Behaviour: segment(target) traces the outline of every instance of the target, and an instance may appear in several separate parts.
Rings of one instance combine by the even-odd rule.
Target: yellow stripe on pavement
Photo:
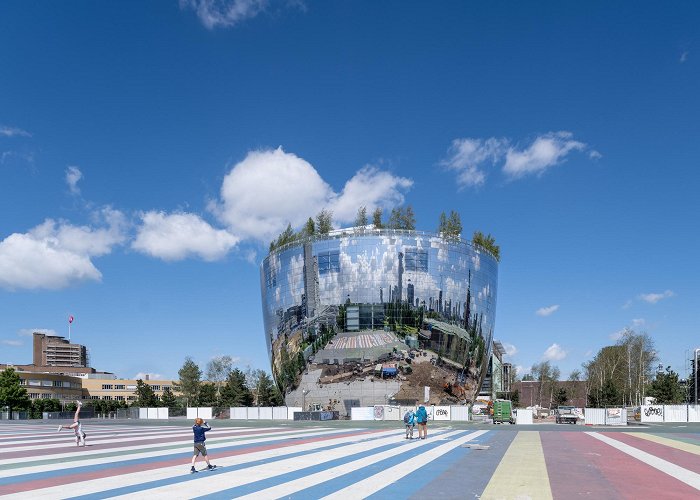
[[[509,447],[480,498],[485,499],[541,499],[545,500],[553,498],[539,433],[535,431],[519,431],[517,435]]]
[[[687,452],[698,455],[700,455],[700,446],[689,443],[649,434],[627,432],[626,434],[639,438]]]

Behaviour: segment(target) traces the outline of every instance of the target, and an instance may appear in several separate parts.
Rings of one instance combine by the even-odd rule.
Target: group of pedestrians
[[[413,432],[416,425],[418,426],[418,433],[419,439],[423,439],[427,438],[427,427],[428,415],[424,406],[420,405],[418,409],[414,412],[413,410],[409,410],[405,413],[403,418],[406,429],[406,434],[405,439],[413,439]]]

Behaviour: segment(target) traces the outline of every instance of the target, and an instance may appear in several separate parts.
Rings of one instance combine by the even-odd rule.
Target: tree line
[[[688,398],[690,393],[683,385],[677,373],[668,366],[664,370],[663,365],[656,365],[658,359],[653,340],[647,333],[638,333],[627,327],[614,345],[602,347],[592,360],[582,363],[582,370],[574,370],[566,381],[560,381],[560,370],[549,361],[543,361],[532,366],[530,372],[521,379],[525,381],[537,381],[535,402],[542,407],[553,407],[565,404],[575,397],[582,380],[585,390],[585,398],[589,407],[627,406],[638,406],[643,404],[646,397],[654,398],[656,404],[678,404],[692,401]]]
[[[271,252],[288,244],[311,237],[327,235],[333,228],[333,212],[324,208],[317,214],[315,219],[310,217],[298,233],[292,227],[290,222],[280,235],[269,244],[269,251]],[[383,219],[384,214],[382,208],[376,207],[371,216],[372,226],[376,229],[416,230],[416,220],[414,211],[411,205],[404,207],[394,207],[385,223]],[[444,211],[440,214],[437,233],[449,240],[459,240],[463,229],[459,212],[451,210],[449,216]],[[500,262],[500,248],[491,234],[485,235],[480,231],[474,231],[472,239],[472,245],[491,254],[496,260]],[[369,225],[369,219],[366,206],[361,206],[358,210],[354,223],[354,229],[361,230]]]
[[[262,370],[248,368],[244,371],[233,367],[233,359],[229,356],[221,356],[211,359],[206,367],[206,381],[202,379],[203,373],[197,364],[188,357],[179,371],[179,381],[173,384],[175,391],[181,393],[177,395],[167,386],[159,397],[150,385],[139,379],[134,394],[135,398],[130,404],[125,401],[109,400],[85,400],[83,410],[93,409],[95,413],[106,413],[130,407],[166,407],[172,409],[182,409],[188,406],[227,407],[236,406],[279,406],[284,404],[282,396],[269,374]],[[57,399],[31,399],[17,372],[11,367],[0,372],[0,410],[29,412],[29,418],[42,418],[43,412],[72,411],[76,409],[76,403],[62,403]]]

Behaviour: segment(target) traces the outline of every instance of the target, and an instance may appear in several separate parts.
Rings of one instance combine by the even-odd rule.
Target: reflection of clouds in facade
[[[426,311],[433,310],[447,321],[463,325],[468,288],[472,290],[469,308],[472,318],[477,313],[485,335],[490,336],[492,332],[497,274],[497,265],[491,257],[476,250],[464,241],[448,241],[436,236],[389,234],[382,232],[321,239],[311,242],[306,264],[318,261],[318,271],[310,275],[307,269],[306,277],[316,276],[319,307],[343,305],[348,298],[355,304],[374,304],[396,302],[399,298],[413,308],[424,306]],[[304,245],[300,244],[271,254],[262,265],[262,291],[264,320],[267,331],[275,337],[279,334],[277,324],[282,318],[301,317],[306,313],[299,313],[305,292],[305,268]]]

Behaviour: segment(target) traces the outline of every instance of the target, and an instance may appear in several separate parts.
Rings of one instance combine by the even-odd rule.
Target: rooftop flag
[[[71,314],[68,319],[70,325],[74,320],[74,318]]]

